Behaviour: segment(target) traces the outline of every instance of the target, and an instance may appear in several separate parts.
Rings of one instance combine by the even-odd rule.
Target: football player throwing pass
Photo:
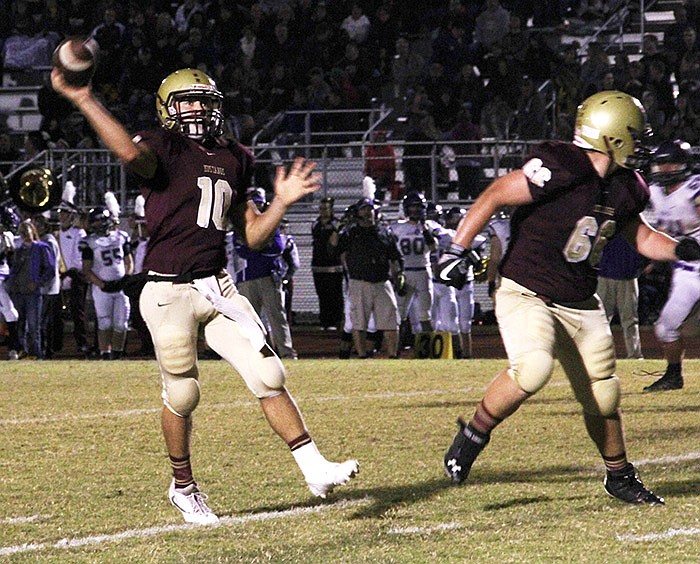
[[[285,366],[267,345],[261,321],[249,302],[240,296],[226,271],[225,234],[230,223],[253,249],[262,247],[280,223],[290,205],[321,187],[314,163],[297,157],[288,171],[280,165],[275,173],[275,197],[263,214],[246,201],[246,189],[251,186],[253,160],[251,153],[236,141],[223,137],[222,95],[211,77],[196,69],[181,69],[164,78],[155,97],[160,127],[133,135],[95,98],[90,87],[69,87],[59,69],[54,68],[51,78],[54,89],[68,99],[84,115],[104,143],[140,181],[145,202],[145,217],[150,235],[144,266],[148,278],[140,298],[140,309],[152,335],[162,379],[162,428],[174,475],[168,496],[187,522],[210,524],[219,520],[209,508],[193,476],[190,460],[191,417],[200,397],[197,345],[198,329],[202,326],[209,346],[238,371],[253,394],[259,398],[264,415],[274,431],[288,444],[313,494],[324,498],[333,488],[348,481],[359,471],[355,459],[339,463],[327,461],[319,452],[309,434],[296,403],[285,387]]]

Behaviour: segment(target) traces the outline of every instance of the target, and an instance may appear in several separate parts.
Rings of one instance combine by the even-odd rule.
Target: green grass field
[[[633,507],[609,498],[602,489],[602,464],[583,427],[580,410],[560,369],[547,387],[493,433],[492,441],[475,465],[468,484],[452,487],[442,472],[442,457],[455,432],[457,415],[470,416],[487,383],[505,361],[374,360],[366,361],[304,360],[289,364],[289,386],[301,406],[313,437],[328,459],[358,458],[362,467],[358,477],[323,501],[312,498],[287,448],[268,427],[255,400],[223,362],[202,361],[202,400],[195,416],[194,463],[196,477],[222,521],[217,527],[187,526],[165,497],[171,474],[159,430],[159,379],[154,362],[6,362],[0,381],[1,406],[0,562],[383,562],[547,562],[700,562],[700,382],[697,378],[700,360],[685,363],[686,389],[674,392],[644,395],[640,390],[654,378],[642,372],[663,370],[663,361],[619,361],[628,449],[646,484],[668,501],[665,507]]]

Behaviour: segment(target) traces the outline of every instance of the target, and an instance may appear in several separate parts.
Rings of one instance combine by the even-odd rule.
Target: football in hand
[[[76,38],[67,38],[58,45],[53,54],[53,65],[60,70],[67,84],[74,87],[82,87],[88,85],[94,73],[96,60],[98,49],[98,45],[94,39],[89,39],[85,40]]]

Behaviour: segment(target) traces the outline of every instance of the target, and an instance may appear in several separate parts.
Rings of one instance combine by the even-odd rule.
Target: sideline
[[[370,498],[362,498],[357,500],[345,500],[334,503],[307,507],[294,508],[280,511],[271,511],[240,516],[221,516],[219,522],[213,525],[200,525],[183,523],[150,527],[141,529],[132,529],[113,534],[95,535],[78,538],[65,538],[55,542],[33,543],[28,543],[0,548],[0,556],[4,556],[48,549],[68,549],[136,538],[147,538],[173,532],[212,528],[219,528],[223,526],[278,519],[323,512],[334,509],[342,510],[359,505],[370,504]]]

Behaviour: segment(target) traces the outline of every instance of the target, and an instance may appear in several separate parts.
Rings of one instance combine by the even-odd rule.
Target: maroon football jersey
[[[502,275],[558,303],[584,301],[594,294],[597,284],[597,266],[602,249],[609,240],[644,209],[649,199],[648,187],[640,175],[631,170],[620,169],[606,178],[600,178],[583,149],[569,143],[547,142],[537,146],[527,158],[523,167],[534,202],[516,209],[511,221],[512,234],[509,246],[500,267]]]
[[[233,143],[226,147],[218,145],[208,148],[180,134],[159,128],[139,133],[133,140],[148,145],[158,157],[158,166],[154,179],[141,180],[141,191],[145,198],[145,215],[150,235],[143,269],[166,274],[182,275],[186,273],[203,272],[225,267],[225,234],[229,225],[228,216],[230,208],[246,200],[246,190],[251,184],[253,156],[241,145]]]

